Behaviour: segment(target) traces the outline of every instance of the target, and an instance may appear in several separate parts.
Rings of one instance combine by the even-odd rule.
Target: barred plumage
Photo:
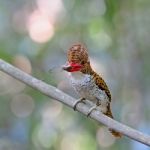
[[[68,71],[70,75],[71,83],[74,88],[80,96],[81,97],[88,100],[92,101],[100,108],[101,112],[111,118],[113,118],[113,117],[110,106],[111,99],[111,95],[107,85],[101,76],[100,76],[94,71],[93,70],[90,64],[90,62],[87,49],[82,45],[80,44],[74,44],[68,51],[67,56],[68,60],[67,65],[62,68],[67,71]],[[121,137],[121,133],[118,132],[111,129],[109,129],[114,136],[117,137]]]

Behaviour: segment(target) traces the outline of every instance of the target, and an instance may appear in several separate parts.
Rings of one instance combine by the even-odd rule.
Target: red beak
[[[74,63],[70,62],[72,63],[68,62],[61,68],[64,70],[70,72],[80,71],[80,70],[82,66],[81,65],[77,63]]]
[[[66,63],[62,68],[63,70],[68,71],[72,69],[72,66],[68,63]]]

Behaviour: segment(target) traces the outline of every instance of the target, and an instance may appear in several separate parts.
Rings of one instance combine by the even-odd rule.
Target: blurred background
[[[150,0],[95,0],[91,1],[69,0],[0,0],[0,57],[26,72],[52,85],[77,98],[78,97],[70,86],[65,72],[61,71],[60,66],[64,64],[66,60],[66,51],[71,45],[79,42],[85,44],[89,52],[92,66],[106,81],[112,93],[112,109],[116,119],[128,125],[145,133],[150,134],[150,110],[149,103],[150,95],[150,41]],[[47,97],[5,74],[0,71],[0,150],[81,150],[92,150],[96,149],[107,150],[149,150],[144,145],[124,137],[118,140],[112,137],[107,128],[66,107],[60,103]]]

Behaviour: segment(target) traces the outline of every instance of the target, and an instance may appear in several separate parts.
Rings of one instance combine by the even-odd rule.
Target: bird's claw
[[[90,108],[87,114],[87,117],[89,117],[93,110],[96,110],[97,106],[92,106],[94,107]]]
[[[76,106],[77,108],[78,103],[82,103],[80,102],[84,103],[86,102],[84,102],[85,98],[81,98],[75,102],[73,106],[74,111],[76,111]]]

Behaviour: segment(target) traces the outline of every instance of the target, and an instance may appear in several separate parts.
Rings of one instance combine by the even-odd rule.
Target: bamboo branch
[[[47,84],[42,81],[31,76],[8,63],[1,59],[0,60],[0,70],[6,73],[29,86],[39,91],[43,94],[56,100],[72,108],[73,108],[73,104],[74,104],[76,100],[70,96],[64,93],[58,89],[52,86]],[[90,117],[95,120],[115,130],[120,132],[126,136],[132,139],[144,144],[148,146],[150,146],[150,136],[149,136],[138,131],[132,128],[118,122],[104,115],[97,110],[91,113]],[[89,109],[89,105],[80,103],[77,106],[77,111],[78,111],[83,114],[86,115]]]

